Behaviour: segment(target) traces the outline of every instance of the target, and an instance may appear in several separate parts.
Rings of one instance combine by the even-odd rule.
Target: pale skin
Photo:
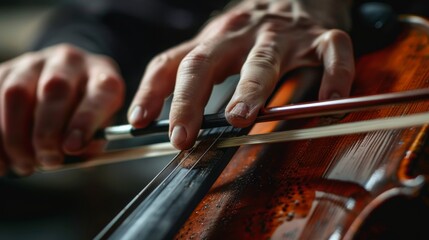
[[[106,125],[117,110],[121,107],[124,95],[124,83],[119,74],[115,64],[110,58],[89,53],[71,46],[64,44],[45,49],[39,52],[28,53],[10,61],[3,63],[0,67],[0,127],[2,135],[0,153],[0,172],[3,176],[9,167],[19,175],[30,175],[34,170],[36,165],[49,166],[54,166],[62,163],[65,154],[82,154],[98,147],[97,144],[89,144],[93,134],[99,128]]]
[[[233,96],[226,108],[225,116],[230,124],[236,127],[246,127],[253,123],[258,113],[273,90],[280,76],[293,69],[305,66],[324,66],[324,72],[319,95],[320,100],[344,97],[348,97],[354,74],[354,66],[352,45],[349,36],[343,31],[337,29],[329,30],[314,21],[326,19],[313,19],[302,7],[299,1],[244,1],[213,20],[195,38],[161,54],[149,64],[138,91],[130,108],[129,121],[136,127],[145,127],[159,114],[164,99],[174,92],[173,101],[170,112],[170,140],[177,149],[187,149],[193,145],[199,131],[205,106],[213,86],[230,75],[240,73],[240,80]],[[334,21],[327,17],[327,25]]]
[[[170,116],[170,140],[177,149],[186,149],[192,147],[199,131],[204,108],[214,84],[221,82],[229,75],[240,73],[240,80],[233,96],[227,106],[225,116],[232,125],[238,127],[250,126],[282,75],[296,68],[306,66],[324,66],[324,71],[319,96],[321,100],[348,96],[354,76],[353,50],[350,38],[344,31],[329,28],[339,20],[330,18],[329,8],[324,14],[315,14],[299,1],[280,0],[276,1],[246,0],[236,5],[210,21],[196,37],[168,50],[154,58],[147,67],[140,86],[129,109],[129,122],[135,127],[145,127],[159,115],[165,98],[174,93]],[[28,53],[0,65],[0,174],[4,175],[9,168],[21,175],[30,175],[37,165],[54,166],[62,164],[65,154],[78,155],[93,151],[95,144],[90,140],[96,130],[107,125],[123,102],[125,85],[113,60],[65,44],[51,47],[38,52]],[[347,3],[342,0],[325,0],[341,3]]]

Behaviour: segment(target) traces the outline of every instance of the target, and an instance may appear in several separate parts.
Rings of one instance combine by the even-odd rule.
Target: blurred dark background
[[[3,61],[23,52],[33,40],[41,24],[58,1],[52,0],[2,0],[0,3],[0,60]]]

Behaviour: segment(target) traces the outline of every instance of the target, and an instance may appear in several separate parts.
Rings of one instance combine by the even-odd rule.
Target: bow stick
[[[270,143],[290,141],[324,137],[363,133],[378,130],[386,130],[404,128],[424,125],[429,123],[429,113],[420,113],[406,116],[385,118],[365,121],[361,122],[344,123],[327,126],[270,133],[235,137],[220,140],[217,144],[218,148],[241,146],[241,145]],[[429,99],[429,89],[420,89],[408,91],[336,100],[325,101],[265,109],[255,121],[260,122],[329,115],[350,112],[371,108],[413,101],[424,100]],[[169,143],[159,143],[156,144],[123,150],[118,150],[104,153],[85,162],[66,165],[47,169],[39,169],[39,171],[60,171],[90,167],[124,161],[174,154],[179,152]],[[164,132],[168,130],[168,120],[163,120],[152,124],[149,130],[141,129],[134,129],[128,125],[106,128],[102,134],[98,132],[98,137],[103,136],[107,139],[111,140],[128,138],[145,134]],[[228,125],[226,120],[219,114],[205,116],[203,124],[203,128],[217,127]]]
[[[349,98],[308,103],[298,104],[293,104],[285,106],[264,109],[256,119],[255,123],[262,122],[312,117],[332,115],[360,111],[383,106],[429,99],[429,89],[418,89],[408,91]],[[167,132],[169,127],[169,120],[164,120],[155,121],[145,128],[134,128],[130,125],[124,125],[108,127],[103,130],[96,131],[95,138],[98,139],[114,140],[129,139],[138,136]],[[201,129],[206,129],[225,126],[230,126],[222,113],[217,114],[205,115],[202,122]]]

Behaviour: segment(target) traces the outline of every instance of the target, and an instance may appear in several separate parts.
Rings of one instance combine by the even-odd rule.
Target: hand
[[[36,164],[47,166],[54,166],[62,163],[65,154],[82,154],[87,151],[90,140],[95,131],[109,121],[122,104],[124,93],[124,84],[113,61],[106,57],[92,54],[68,45],[59,45],[37,52],[28,53],[0,65],[0,174],[4,174],[9,167],[22,176],[33,173]]]
[[[299,1],[254,1],[243,1],[238,5],[214,19],[194,39],[168,50],[152,60],[147,68],[140,86],[129,111],[129,121],[136,127],[144,127],[157,117],[161,109],[164,99],[174,91],[174,95],[170,113],[170,138],[174,146],[180,149],[186,149],[193,146],[200,127],[204,108],[214,84],[220,82],[228,76],[241,72],[240,80],[233,96],[226,108],[226,118],[235,127],[246,127],[253,123],[259,111],[263,106],[275,87],[278,80],[283,74],[299,67],[324,65],[324,73],[319,94],[320,99],[338,98],[348,96],[354,75],[354,60],[351,40],[345,32],[337,29],[330,30],[325,27],[334,22],[328,12],[319,12],[308,9]],[[339,4],[344,0],[338,0]]]

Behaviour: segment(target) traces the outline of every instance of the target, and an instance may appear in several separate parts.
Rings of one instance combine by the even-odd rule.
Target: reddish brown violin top
[[[363,134],[300,141],[267,145],[245,146],[241,147],[206,196],[199,204],[185,224],[176,235],[176,239],[303,239],[378,238],[387,232],[390,222],[397,222],[402,229],[393,229],[395,233],[404,234],[399,236],[412,237],[419,233],[407,230],[404,226],[424,226],[423,220],[400,214],[402,212],[408,213],[420,206],[422,191],[426,183],[422,166],[428,163],[425,157],[427,126],[416,128],[372,132]],[[381,50],[361,57],[357,62],[357,74],[351,96],[359,96],[402,91],[429,87],[429,27],[426,29],[407,25],[397,40],[391,45]],[[369,111],[351,113],[336,121],[345,122],[359,121],[388,116],[396,116],[429,110],[429,102],[425,101]],[[334,118],[310,118],[303,120],[293,120],[285,122],[259,123],[252,129],[251,134],[270,132],[276,129],[304,128],[325,124]],[[294,95],[300,91],[303,83],[301,78],[298,76],[285,82],[271,102],[269,106],[280,106],[290,102]],[[395,199],[420,199],[415,203],[406,202],[402,205],[396,205]],[[387,220],[377,220],[376,213],[381,213]],[[428,209],[425,205],[421,204],[422,209]]]

